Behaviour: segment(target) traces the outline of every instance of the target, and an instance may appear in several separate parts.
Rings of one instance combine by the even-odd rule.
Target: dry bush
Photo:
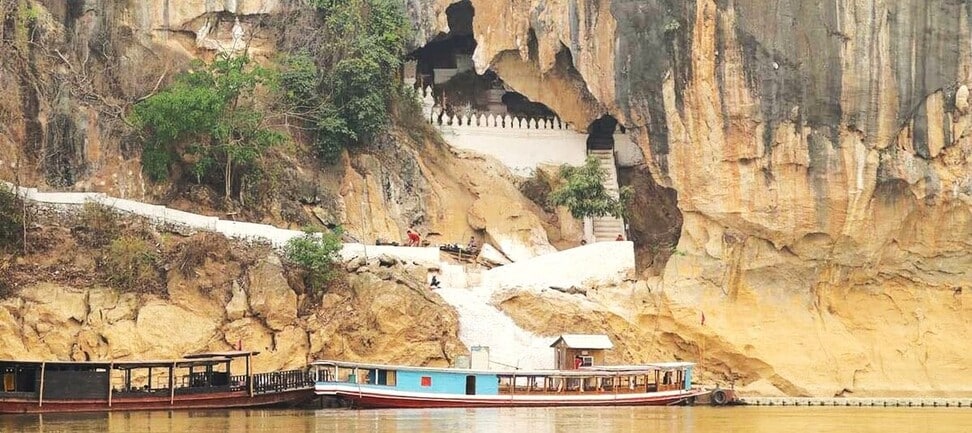
[[[72,229],[72,233],[81,245],[98,248],[107,245],[117,238],[121,232],[120,219],[119,215],[115,211],[108,207],[98,203],[89,201],[85,203],[78,217],[78,225]]]
[[[538,205],[546,212],[553,212],[556,208],[550,204],[548,200],[548,195],[552,192],[553,187],[557,180],[546,171],[541,169],[536,169],[532,175],[521,182],[519,186],[520,191],[529,199]]]
[[[101,267],[103,271],[106,282],[113,287],[126,291],[142,293],[164,293],[164,285],[158,264],[159,256],[153,247],[145,240],[137,237],[126,235],[111,241]]]
[[[0,185],[0,253],[6,253],[10,254],[18,250],[22,247],[24,223],[23,212],[23,203],[19,197],[8,188]]]
[[[196,269],[205,264],[207,259],[216,259],[221,252],[226,252],[230,250],[229,241],[223,236],[213,233],[202,233],[194,236],[177,245],[172,252],[168,261],[172,269],[178,270],[184,277],[188,278],[192,276]]]

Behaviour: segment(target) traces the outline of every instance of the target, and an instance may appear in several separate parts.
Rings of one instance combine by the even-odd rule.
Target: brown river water
[[[281,432],[373,432],[390,433],[423,432],[542,433],[690,432],[749,433],[771,432],[896,433],[918,432],[925,433],[972,433],[972,408],[860,408],[838,407],[654,407],[646,408],[459,409],[401,410],[255,410],[117,413],[107,414],[45,415],[0,415],[0,432],[65,433],[112,432],[165,433],[191,433],[230,432],[234,433]]]

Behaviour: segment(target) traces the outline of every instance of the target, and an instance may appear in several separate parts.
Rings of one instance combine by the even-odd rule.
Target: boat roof
[[[310,364],[314,366],[337,366],[343,368],[351,368],[405,371],[474,374],[508,376],[545,376],[549,377],[560,376],[587,376],[598,375],[611,376],[619,374],[640,374],[676,370],[696,365],[690,362],[664,362],[634,365],[593,366],[570,370],[541,369],[533,370],[477,370],[460,368],[438,367],[424,367],[365,363],[329,360],[319,360]]]
[[[589,349],[596,350],[613,348],[613,344],[608,336],[600,334],[564,334],[552,343],[550,347],[556,347],[562,340],[568,348],[575,349]]]
[[[184,358],[189,359],[222,357],[231,358],[250,356],[255,356],[261,353],[258,351],[248,351],[236,350],[234,351],[225,351],[203,352],[185,355]]]
[[[56,360],[52,361],[32,360],[0,360],[0,366],[10,366],[15,365],[19,366],[32,365],[75,366],[89,368],[102,368],[125,369],[156,367],[185,367],[203,365],[209,365],[223,363],[231,360],[231,358],[225,357],[198,357],[191,359],[184,358],[178,359],[138,360],[96,361],[64,361]]]

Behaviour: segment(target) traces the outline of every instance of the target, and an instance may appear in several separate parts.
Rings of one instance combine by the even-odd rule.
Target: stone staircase
[[[607,175],[604,186],[610,195],[615,198],[619,198],[619,184],[617,176],[617,171],[614,154],[613,150],[603,149],[592,149],[588,151],[589,156],[593,156],[600,161],[600,165]],[[611,216],[593,218],[592,222],[595,242],[610,241],[616,240],[617,235],[621,234],[626,241],[627,239],[624,222],[622,219]]]

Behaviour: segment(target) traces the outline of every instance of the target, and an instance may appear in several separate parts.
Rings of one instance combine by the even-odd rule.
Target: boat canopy
[[[135,360],[129,361],[125,360],[113,361],[30,361],[8,360],[0,360],[0,367],[7,366],[38,366],[45,365],[54,367],[75,368],[86,370],[101,369],[112,369],[123,370],[139,368],[152,368],[156,367],[163,368],[171,367],[182,368],[220,364],[230,361],[232,358],[224,356],[220,357],[200,357],[189,359],[185,358],[165,360]]]
[[[375,364],[327,360],[319,360],[310,364],[316,367],[334,367],[351,369],[376,370],[386,370],[464,374],[470,375],[481,374],[504,376],[532,376],[567,377],[612,376],[622,374],[646,374],[658,371],[667,371],[678,370],[691,367],[695,363],[683,362],[670,362],[639,365],[603,366],[583,367],[579,369],[571,370],[479,370],[452,368],[420,367],[412,366]]]

